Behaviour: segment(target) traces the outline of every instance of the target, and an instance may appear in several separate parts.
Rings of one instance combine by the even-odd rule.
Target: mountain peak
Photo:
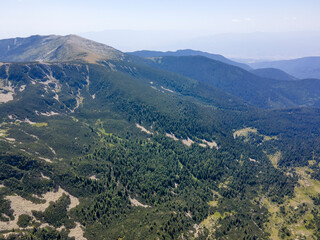
[[[109,46],[71,34],[71,35],[62,36],[58,35],[49,35],[45,36],[35,35],[25,38],[16,38],[0,40],[0,61],[7,62],[23,62],[32,61],[55,62],[77,61],[93,63],[103,60],[113,60],[122,59],[125,54]]]

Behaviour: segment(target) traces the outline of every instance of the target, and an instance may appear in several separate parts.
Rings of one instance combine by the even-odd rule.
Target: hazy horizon
[[[166,51],[189,48],[223,55],[233,58],[282,59],[320,55],[320,48],[318,43],[320,39],[320,2],[315,0],[304,1],[298,0],[270,1],[266,2],[246,0],[242,1],[228,0],[223,2],[219,1],[200,0],[196,2],[189,0],[158,1],[150,0],[136,0],[108,1],[94,0],[89,2],[83,0],[77,1],[71,0],[67,1],[15,0],[3,0],[2,5],[2,17],[0,38],[25,37],[36,34],[43,35],[56,34],[60,35],[75,34],[115,47],[122,51],[134,51],[144,49]]]
[[[142,50],[165,51],[174,51],[182,49],[190,49],[203,51],[216,54],[220,54],[230,58],[237,59],[275,60],[290,59],[312,56],[320,56],[320,47],[318,43],[320,40],[320,32],[312,31],[287,32],[283,33],[263,32],[241,33],[207,34],[202,34],[198,32],[174,31],[148,31],[116,30],[106,30],[101,32],[79,33],[79,35],[90,39],[110,45],[122,51],[129,52]]]

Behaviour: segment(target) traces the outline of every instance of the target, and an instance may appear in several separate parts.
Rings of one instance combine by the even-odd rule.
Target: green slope
[[[317,213],[309,222],[312,207],[318,208],[298,185],[301,181],[294,168],[309,165],[310,157],[314,157],[311,177],[317,179],[318,173],[319,112],[317,108],[278,110],[261,110],[248,105],[241,100],[208,84],[170,72],[145,65],[142,60],[126,59],[103,60],[98,64],[80,62],[40,63],[35,62],[2,64],[0,68],[1,97],[0,110],[0,203],[0,235],[11,233],[13,239],[68,239],[78,233],[76,238],[103,239],[266,239],[285,234],[288,228],[292,237],[297,237],[285,215],[273,216],[270,211],[282,206],[291,214],[295,213],[288,201],[297,201],[303,208],[301,198],[310,200],[301,227],[316,229],[318,221]],[[269,157],[280,151],[282,156],[276,161]],[[310,235],[318,236],[316,230],[305,231]],[[278,231],[272,224],[279,222],[282,228]],[[312,182],[317,193],[317,182]]]
[[[226,105],[219,104],[193,80],[167,73],[153,72],[145,67],[140,69],[136,68],[136,76],[131,72],[127,73],[111,70],[104,66],[73,63],[55,64],[12,64],[1,78],[6,79],[15,92],[13,100],[0,105],[1,109],[3,139],[2,148],[2,167],[11,170],[3,173],[2,182],[5,186],[4,196],[16,193],[27,199],[35,201],[31,194],[41,194],[60,186],[70,194],[80,200],[80,205],[71,211],[67,211],[65,217],[53,215],[55,210],[39,213],[33,212],[33,222],[48,222],[54,226],[63,226],[70,229],[74,227],[73,222],[79,222],[86,227],[85,235],[90,239],[108,235],[112,238],[125,237],[132,239],[163,237],[176,239],[183,232],[187,237],[195,224],[200,224],[208,215],[208,211],[223,211],[218,208],[212,208],[206,203],[213,200],[211,189],[216,189],[224,198],[220,201],[235,202],[227,212],[243,204],[237,211],[241,214],[254,206],[245,206],[245,202],[254,197],[257,190],[267,182],[266,178],[273,172],[280,179],[286,177],[274,169],[262,152],[257,152],[249,147],[243,149],[242,144],[233,140],[231,129],[224,122],[225,111],[230,111],[230,115],[238,115],[240,110],[247,113],[248,107],[237,102],[238,109],[227,101]],[[171,133],[181,139],[189,138],[196,142],[189,148],[180,141],[170,140],[164,133]],[[201,147],[202,139],[209,141],[215,140],[220,146],[219,150]],[[135,199],[142,204],[151,206],[151,208],[132,207],[129,199]],[[242,172],[251,176],[241,186],[236,184]],[[258,168],[248,160],[248,156],[261,159],[262,165]],[[152,135],[141,132],[136,123],[140,124],[153,133]],[[219,183],[225,183],[232,175],[234,180],[228,183],[229,187],[221,187]],[[262,168],[266,174],[258,178],[254,174]],[[247,163],[240,168],[236,159],[240,158]],[[249,225],[248,229],[261,235],[254,225]],[[160,88],[166,83],[165,88],[171,88],[175,93]],[[39,172],[51,178],[42,180]],[[100,180],[90,180],[88,176],[94,176]],[[22,85],[27,85],[23,91],[19,91]],[[45,116],[52,112],[60,115]],[[152,86],[146,80],[154,82]],[[232,221],[230,218],[220,221]],[[23,167],[30,162],[30,167]],[[131,227],[123,228],[124,224]],[[229,100],[233,97],[226,95]],[[29,181],[30,178],[38,181]]]
[[[200,56],[186,56],[184,57],[165,57],[155,58],[152,62],[148,63],[152,66],[174,72],[189,77],[216,87],[233,95],[236,96],[253,105],[264,108],[282,108],[300,106],[319,106],[319,92],[318,92],[320,81],[316,80],[302,80],[297,82],[293,81],[290,82],[271,79],[264,79],[239,68],[232,66]]]

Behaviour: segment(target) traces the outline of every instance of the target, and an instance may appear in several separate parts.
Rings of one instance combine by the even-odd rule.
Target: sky
[[[128,31],[141,33],[151,31],[156,35],[164,33],[174,35],[171,41],[178,41],[187,36],[194,38],[213,35],[230,33],[234,34],[259,32],[268,33],[296,32],[307,31],[320,32],[320,0],[314,0],[112,0],[22,0],[0,0],[1,5],[0,32],[0,38],[21,37],[37,34],[45,35],[50,34],[57,34],[62,35],[71,34],[87,35],[91,33],[92,38],[96,38],[93,33],[111,33],[115,31]],[[129,40],[126,35],[121,41],[128,40],[128,45],[122,43],[124,50],[130,50]],[[135,49],[134,42],[130,48]],[[141,46],[136,45],[137,49]]]

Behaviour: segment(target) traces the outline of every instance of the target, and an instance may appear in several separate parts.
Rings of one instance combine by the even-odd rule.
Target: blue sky
[[[1,6],[0,37],[26,36],[33,34],[47,34],[51,33],[62,34],[88,32],[115,29],[138,30],[196,30],[212,34],[221,33],[250,32],[278,32],[291,31],[320,30],[320,0],[270,0],[266,1],[258,0],[237,0],[192,0],[115,0],[111,1],[91,0],[1,0]]]
[[[1,5],[0,30],[0,39],[14,37],[24,37],[37,34],[43,35],[54,34],[64,35],[75,34],[110,45],[123,51],[132,51],[141,49],[162,50],[175,50],[183,48],[190,48],[217,53],[236,58],[253,58],[276,59],[291,58],[312,55],[320,55],[320,0],[111,0],[0,0]]]

